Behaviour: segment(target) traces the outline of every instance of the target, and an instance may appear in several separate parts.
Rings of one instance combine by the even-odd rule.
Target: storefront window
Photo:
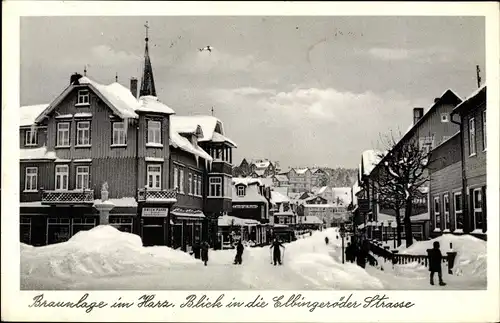
[[[31,218],[23,217],[21,217],[20,222],[20,240],[22,243],[29,244],[31,243]]]
[[[111,216],[109,219],[110,225],[123,232],[127,232],[132,233],[133,223],[133,219],[130,217],[121,217]]]
[[[47,244],[51,244],[58,243],[66,241],[70,238],[70,218],[47,218]]]

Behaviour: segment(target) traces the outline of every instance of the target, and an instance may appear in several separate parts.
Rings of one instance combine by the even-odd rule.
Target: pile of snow
[[[21,243],[21,276],[32,281],[54,280],[72,282],[80,280],[86,277],[92,278],[124,275],[143,274],[149,272],[167,271],[171,266],[201,263],[189,254],[166,247],[143,247],[140,236],[120,231],[110,225],[102,225],[87,231],[80,231],[66,242],[40,247],[33,247]]]
[[[371,276],[362,268],[354,264],[349,263],[341,264],[341,256],[340,239],[336,239],[338,232],[338,228],[329,228],[323,231],[314,231],[310,238],[302,239],[298,240],[286,245],[285,254],[285,262],[296,271],[309,280],[317,285],[327,286],[333,289],[379,289],[383,288],[382,283],[376,278]],[[326,236],[331,241],[328,245],[324,242]]]
[[[440,248],[443,255],[450,251],[454,251],[458,253],[454,264],[454,270],[457,275],[475,276],[486,280],[486,260],[487,256],[486,245],[486,241],[474,237],[470,235],[459,235],[446,234],[431,240],[418,242],[405,249],[401,250],[400,253],[403,254],[426,255],[427,254],[426,250],[432,248],[434,240],[440,242]],[[452,248],[450,250],[450,243],[452,244]]]

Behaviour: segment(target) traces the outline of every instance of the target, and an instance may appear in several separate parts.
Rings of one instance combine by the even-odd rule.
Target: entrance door
[[[47,244],[51,244],[58,243],[66,241],[70,238],[70,218],[47,218]]]
[[[144,218],[142,225],[142,237],[143,245],[146,246],[166,245],[166,237],[164,228],[163,224],[164,218]]]
[[[173,248],[176,249],[181,248],[182,246],[182,234],[183,236],[182,227],[182,223],[177,223],[172,226],[173,228]]]

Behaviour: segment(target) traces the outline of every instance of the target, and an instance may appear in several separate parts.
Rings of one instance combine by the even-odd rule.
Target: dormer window
[[[244,197],[246,193],[246,191],[245,187],[246,186],[240,185],[238,186],[237,187],[237,196],[242,197]]]
[[[37,144],[37,133],[36,129],[30,129],[25,131],[25,146],[36,146]]]
[[[89,90],[85,89],[83,90],[79,90],[78,92],[78,96],[77,105],[89,105],[90,103],[90,99]]]

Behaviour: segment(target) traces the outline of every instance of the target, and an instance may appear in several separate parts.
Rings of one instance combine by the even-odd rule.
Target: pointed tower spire
[[[145,52],[144,57],[145,55],[144,68],[141,83],[140,96],[145,96],[149,95],[152,96],[156,96],[156,92],[155,87],[152,67],[151,62],[149,55],[148,41],[149,41],[148,33],[149,27],[147,20],[145,26],[146,30],[145,47]]]

